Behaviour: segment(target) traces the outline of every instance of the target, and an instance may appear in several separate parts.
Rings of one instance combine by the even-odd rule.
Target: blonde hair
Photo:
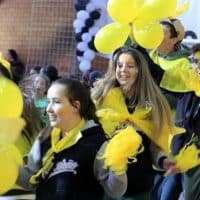
[[[165,123],[167,123],[170,127],[172,124],[171,115],[171,111],[168,102],[162,94],[159,88],[154,81],[152,77],[148,68],[148,64],[144,56],[137,50],[131,47],[121,47],[114,52],[112,60],[110,64],[107,72],[103,78],[96,82],[95,86],[91,91],[92,98],[97,104],[101,104],[104,98],[107,94],[109,90],[115,87],[120,86],[116,78],[116,72],[117,62],[121,54],[128,54],[132,56],[136,63],[138,68],[138,75],[137,79],[129,89],[124,92],[125,97],[129,97],[133,102],[137,103],[137,105],[144,106],[150,105],[152,108],[152,121],[154,125],[155,136],[160,134]],[[124,90],[124,88],[121,89]]]

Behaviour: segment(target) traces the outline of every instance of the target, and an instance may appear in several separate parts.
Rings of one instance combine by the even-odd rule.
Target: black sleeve
[[[190,135],[187,131],[186,133],[175,135],[173,138],[170,146],[172,155],[176,156],[185,145],[186,143],[190,141],[190,139],[189,135]]]
[[[150,72],[154,80],[157,84],[159,86],[163,76],[164,72],[164,70],[158,65],[153,62],[148,53],[145,49],[139,46],[137,46],[136,49],[140,51],[144,56],[146,59],[147,60]]]

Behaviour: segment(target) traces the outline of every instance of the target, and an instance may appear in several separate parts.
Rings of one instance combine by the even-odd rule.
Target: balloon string
[[[129,25],[131,29],[130,34],[131,35],[129,35],[132,42],[133,43],[135,43],[134,35],[133,28],[134,30],[133,23],[130,23]]]

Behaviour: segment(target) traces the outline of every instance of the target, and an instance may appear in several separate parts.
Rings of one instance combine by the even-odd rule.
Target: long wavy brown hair
[[[125,98],[130,100],[129,102],[137,103],[135,104],[142,106],[150,105],[152,108],[152,121],[154,125],[155,132],[155,136],[158,136],[162,131],[163,125],[164,127],[164,122],[168,124],[171,128],[172,123],[170,106],[165,98],[162,94],[159,88],[154,81],[152,77],[148,68],[148,64],[145,58],[142,53],[135,49],[131,47],[122,47],[118,49],[113,53],[112,60],[108,68],[108,70],[104,77],[95,83],[95,87],[91,90],[91,94],[94,101],[99,105],[100,105],[104,98],[107,94],[109,90],[115,87],[120,87],[120,86],[116,78],[116,70],[118,59],[121,54],[128,54],[132,56],[136,63],[138,68],[138,76],[136,82],[134,82],[132,86],[128,88],[121,88]]]

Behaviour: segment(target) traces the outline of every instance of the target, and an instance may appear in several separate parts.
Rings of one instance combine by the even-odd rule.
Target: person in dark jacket
[[[199,95],[200,95],[199,87],[200,81],[200,77],[195,69],[190,62],[188,58],[189,53],[182,49],[180,44],[184,37],[185,33],[183,25],[180,20],[176,19],[172,19],[168,20],[161,21],[164,31],[164,38],[158,49],[151,52],[150,55],[154,63],[158,65],[164,72],[160,84],[159,84],[173,109],[176,110],[176,116],[175,118],[177,127],[178,126],[186,128],[186,133],[178,135],[173,139],[172,146],[172,154],[178,155],[180,151],[183,147],[188,145],[188,142],[195,141],[195,145],[199,150],[199,144],[200,120],[200,112],[199,105],[200,99]],[[185,200],[189,200],[192,199],[196,200],[200,198],[199,187],[200,183],[199,176],[200,172],[199,165],[183,174],[185,195]],[[171,177],[164,177],[163,184],[159,184],[162,189],[158,187],[158,191],[164,190],[162,197],[159,198],[167,200],[170,199],[177,199],[177,194],[181,192],[181,183],[180,174],[176,174],[173,181]],[[173,184],[174,180],[176,180],[176,184]],[[169,181],[166,187],[167,180]],[[169,182],[172,182],[171,187]]]
[[[93,170],[93,166],[96,155],[98,151],[105,139],[104,131],[98,123],[95,113],[95,107],[90,98],[89,92],[79,81],[62,78],[55,81],[49,89],[47,95],[48,102],[47,111],[49,118],[51,127],[45,128],[40,134],[36,140],[29,154],[27,162],[20,170],[20,174],[18,178],[17,183],[28,189],[36,189],[36,200],[57,200],[79,200],[83,199],[92,200],[101,200],[103,195],[103,189],[95,177]]]

